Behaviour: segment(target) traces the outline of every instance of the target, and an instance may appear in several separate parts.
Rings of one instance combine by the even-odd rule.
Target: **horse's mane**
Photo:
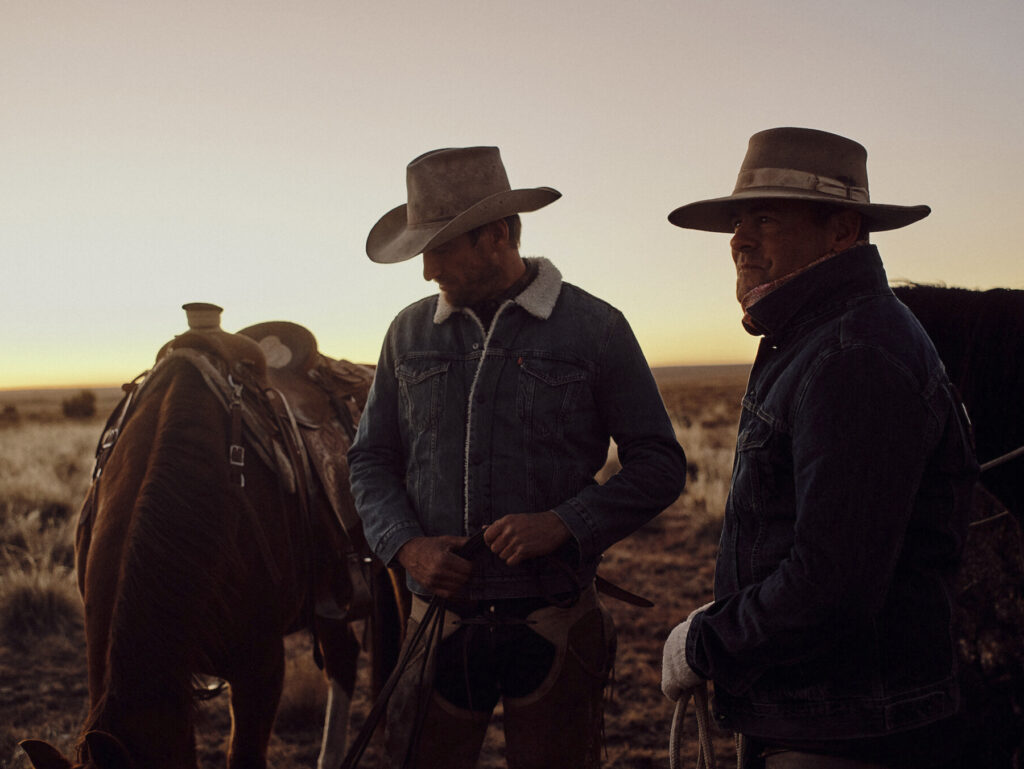
[[[104,482],[118,474],[130,474],[133,462],[145,464],[145,477],[131,508],[113,513],[131,516],[110,632],[106,691],[91,712],[86,729],[111,729],[110,718],[132,719],[128,703],[140,701],[140,689],[178,719],[194,704],[193,670],[207,666],[203,650],[224,651],[225,640],[215,635],[232,603],[240,599],[227,575],[242,568],[238,551],[232,546],[238,533],[237,501],[232,502],[226,460],[228,440],[225,413],[190,363],[174,359],[163,361],[148,381],[118,447],[104,471]],[[142,410],[158,410],[153,434],[144,434]],[[127,745],[135,756],[146,756],[146,745]],[[132,425],[140,428],[133,437]]]
[[[953,383],[957,386],[976,428],[978,457],[981,462],[989,461],[1024,443],[1024,290],[994,289],[982,291],[922,284],[896,285],[893,290],[918,318],[932,339]],[[996,469],[981,479],[1010,507],[1023,501],[1019,478],[1024,477],[1019,463],[1024,460],[1016,460],[1017,464]]]

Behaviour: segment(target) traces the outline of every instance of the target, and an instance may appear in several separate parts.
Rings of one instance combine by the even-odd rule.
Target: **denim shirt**
[[[400,547],[417,536],[470,535],[507,514],[554,511],[572,534],[569,543],[551,556],[510,568],[488,551],[474,560],[474,570],[462,596],[471,600],[547,596],[567,592],[592,580],[602,552],[674,502],[685,484],[685,460],[647,362],[624,316],[612,306],[563,281],[559,272],[547,259],[539,259],[538,276],[519,296],[502,304],[487,330],[471,310],[453,307],[437,295],[408,306],[395,318],[384,341],[377,371],[349,456],[352,489],[369,545],[385,563],[392,563]],[[610,436],[616,441],[622,469],[602,486],[594,478],[606,461]],[[409,577],[409,588],[422,595],[427,591]]]
[[[964,543],[971,491],[977,472],[966,419],[932,344],[915,317],[892,295],[876,248],[860,245],[809,269],[750,307],[749,317],[763,336],[743,401],[733,472],[715,574],[715,604],[694,619],[685,652],[692,667],[715,682],[716,716],[724,727],[750,735],[785,740],[829,740],[879,737],[949,717],[956,710],[955,653],[951,637],[952,583]]]

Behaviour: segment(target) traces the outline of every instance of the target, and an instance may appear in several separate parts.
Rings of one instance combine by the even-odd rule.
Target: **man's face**
[[[740,302],[750,290],[789,274],[811,263],[826,254],[831,246],[829,227],[816,216],[812,205],[801,201],[778,200],[774,201],[754,201],[738,208],[734,216],[734,233],[730,243],[737,272],[736,296]]]
[[[500,266],[499,256],[494,246],[493,233],[485,229],[474,245],[468,233],[459,236],[435,248],[423,252],[424,280],[436,281],[444,298],[453,305],[459,307],[471,306],[501,292],[506,286],[505,276]]]

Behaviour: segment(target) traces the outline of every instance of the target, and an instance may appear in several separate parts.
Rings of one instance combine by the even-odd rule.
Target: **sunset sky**
[[[665,218],[679,204],[730,193],[750,134],[780,124],[820,128],[852,137],[867,146],[872,201],[933,207],[932,216],[906,229],[875,236],[891,278],[982,288],[1024,288],[1022,258],[1008,251],[1006,236],[1020,231],[1024,170],[1024,3],[1014,0],[938,3],[922,0],[800,1],[726,0],[473,0],[148,1],[6,0],[0,5],[0,341],[0,388],[118,385],[149,367],[158,348],[186,326],[181,304],[200,300],[221,305],[227,331],[275,318],[307,325],[327,355],[374,363],[390,319],[404,306],[436,289],[422,280],[421,260],[378,266],[365,257],[365,235],[382,214],[405,200],[405,165],[426,150],[446,146],[499,145],[513,187],[553,186],[564,198],[524,219],[522,253],[551,257],[566,278],[624,310],[652,365],[748,362],[757,342],[740,327],[727,236],[679,230]]]

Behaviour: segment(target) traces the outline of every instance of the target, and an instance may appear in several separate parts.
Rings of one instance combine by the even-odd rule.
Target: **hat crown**
[[[497,146],[438,149],[425,153],[408,164],[406,170],[407,202],[392,209],[379,219],[367,236],[366,251],[372,261],[386,263],[403,261],[481,226],[515,214],[538,210],[558,199],[561,193],[550,187],[511,189]]]
[[[812,190],[824,198],[835,197],[869,202],[867,168],[867,151],[860,143],[844,137],[816,129],[784,127],[765,130],[752,135],[738,176],[734,194],[760,188],[784,189],[790,187],[806,192]],[[800,171],[802,175],[787,173]]]
[[[468,148],[448,148],[431,151],[416,158],[407,167],[407,220],[410,227],[431,225],[453,219],[481,201],[495,194],[510,191],[510,184],[497,147],[472,147]]]
[[[669,221],[679,227],[726,233],[733,231],[738,207],[762,200],[789,200],[824,203],[857,211],[862,217],[864,226],[871,231],[891,230],[916,222],[931,213],[928,205],[906,206],[871,203],[868,191],[867,150],[857,142],[835,134],[808,128],[781,127],[765,130],[752,135],[733,192],[730,196],[702,200],[676,208],[669,215]]]

